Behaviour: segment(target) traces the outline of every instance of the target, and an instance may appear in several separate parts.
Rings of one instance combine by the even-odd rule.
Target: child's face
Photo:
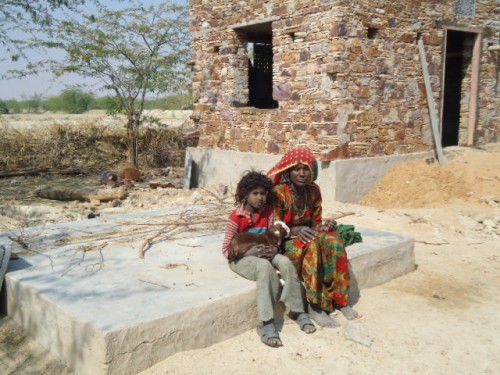
[[[249,211],[254,211],[252,212],[258,211],[263,208],[266,203],[267,199],[268,191],[262,187],[258,187],[250,192],[246,197],[246,203],[245,208]]]

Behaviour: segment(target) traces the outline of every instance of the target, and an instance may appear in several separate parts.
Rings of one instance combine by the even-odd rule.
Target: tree
[[[133,2],[129,8],[120,10],[111,10],[101,5],[97,5],[97,12],[92,15],[82,15],[81,20],[64,20],[54,26],[49,40],[32,40],[36,45],[41,43],[44,47],[62,49],[66,56],[61,60],[44,61],[43,64],[49,64],[53,72],[59,76],[68,73],[75,73],[83,77],[99,81],[100,88],[113,91],[119,108],[127,117],[128,152],[127,157],[129,164],[138,167],[138,131],[143,119],[144,102],[147,94],[179,93],[187,90],[189,72],[186,65],[190,54],[188,8],[167,0],[157,5],[146,6],[138,2]]]
[[[10,59],[17,60],[23,54],[23,50],[18,46],[18,42],[13,36],[20,32],[24,32],[28,33],[33,30],[33,26],[47,27],[52,23],[54,10],[59,8],[74,9],[85,2],[84,0],[42,0],[38,1],[28,0],[2,0],[0,8],[0,45],[5,47],[8,51],[13,53]]]

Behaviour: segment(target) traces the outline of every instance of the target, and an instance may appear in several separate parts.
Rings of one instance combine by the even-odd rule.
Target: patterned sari
[[[314,240],[308,243],[304,243],[297,237],[286,241],[284,247],[284,254],[291,259],[297,270],[299,276],[305,282],[307,300],[311,303],[320,306],[324,311],[332,312],[336,309],[349,305],[350,278],[348,260],[342,235],[336,231],[329,232],[319,232]],[[317,176],[317,163],[309,150],[300,148],[289,151],[284,157],[267,175],[274,176],[274,190],[278,199],[274,211],[275,220],[282,220],[291,228],[298,226],[307,226],[312,227],[322,222],[322,200],[319,186],[313,182]],[[307,191],[308,203],[304,209],[297,209],[294,205],[290,182],[283,178],[282,172],[299,163],[309,165],[311,172],[311,181],[306,187]]]

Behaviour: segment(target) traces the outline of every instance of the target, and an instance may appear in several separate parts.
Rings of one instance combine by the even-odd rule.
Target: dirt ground
[[[349,322],[337,314],[341,328],[320,328],[311,336],[301,332],[295,322],[287,320],[280,333],[284,346],[277,349],[264,346],[254,329],[207,348],[177,353],[145,371],[141,375],[172,374],[260,374],[264,372],[276,374],[464,374],[500,374],[500,205],[500,144],[491,144],[480,149],[455,147],[446,149],[447,162],[443,165],[424,158],[397,165],[357,204],[324,201],[324,217],[349,210],[355,213],[340,222],[400,233],[414,238],[417,270],[380,286],[363,290],[354,308],[364,315],[360,320]],[[31,202],[31,208],[12,198],[1,203],[0,219],[4,226],[15,228],[31,217],[31,224],[43,213],[44,220],[59,221],[85,219],[89,212],[105,215],[117,212],[202,202],[215,198],[204,190],[157,189],[153,190],[144,185],[133,188],[120,206],[113,207],[111,203],[92,208],[89,203],[60,203]],[[0,374],[65,374],[70,372],[6,317],[0,318]]]

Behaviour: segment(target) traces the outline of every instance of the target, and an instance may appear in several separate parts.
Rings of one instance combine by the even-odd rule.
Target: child
[[[276,247],[266,247],[262,245],[256,245],[236,261],[229,261],[229,267],[238,275],[257,282],[257,306],[259,319],[263,322],[258,331],[262,342],[272,347],[283,346],[274,323],[274,309],[281,287],[280,280],[274,267],[280,271],[284,284],[280,299],[290,310],[290,317],[296,320],[302,330],[307,333],[315,332],[316,328],[305,311],[300,282],[292,262],[285,255],[277,254]],[[262,173],[250,171],[244,174],[237,186],[235,197],[235,203],[240,206],[231,213],[227,224],[225,238],[223,244],[223,254],[227,259],[231,241],[237,233],[247,231],[258,233],[265,232],[274,223],[273,208],[272,182]]]

